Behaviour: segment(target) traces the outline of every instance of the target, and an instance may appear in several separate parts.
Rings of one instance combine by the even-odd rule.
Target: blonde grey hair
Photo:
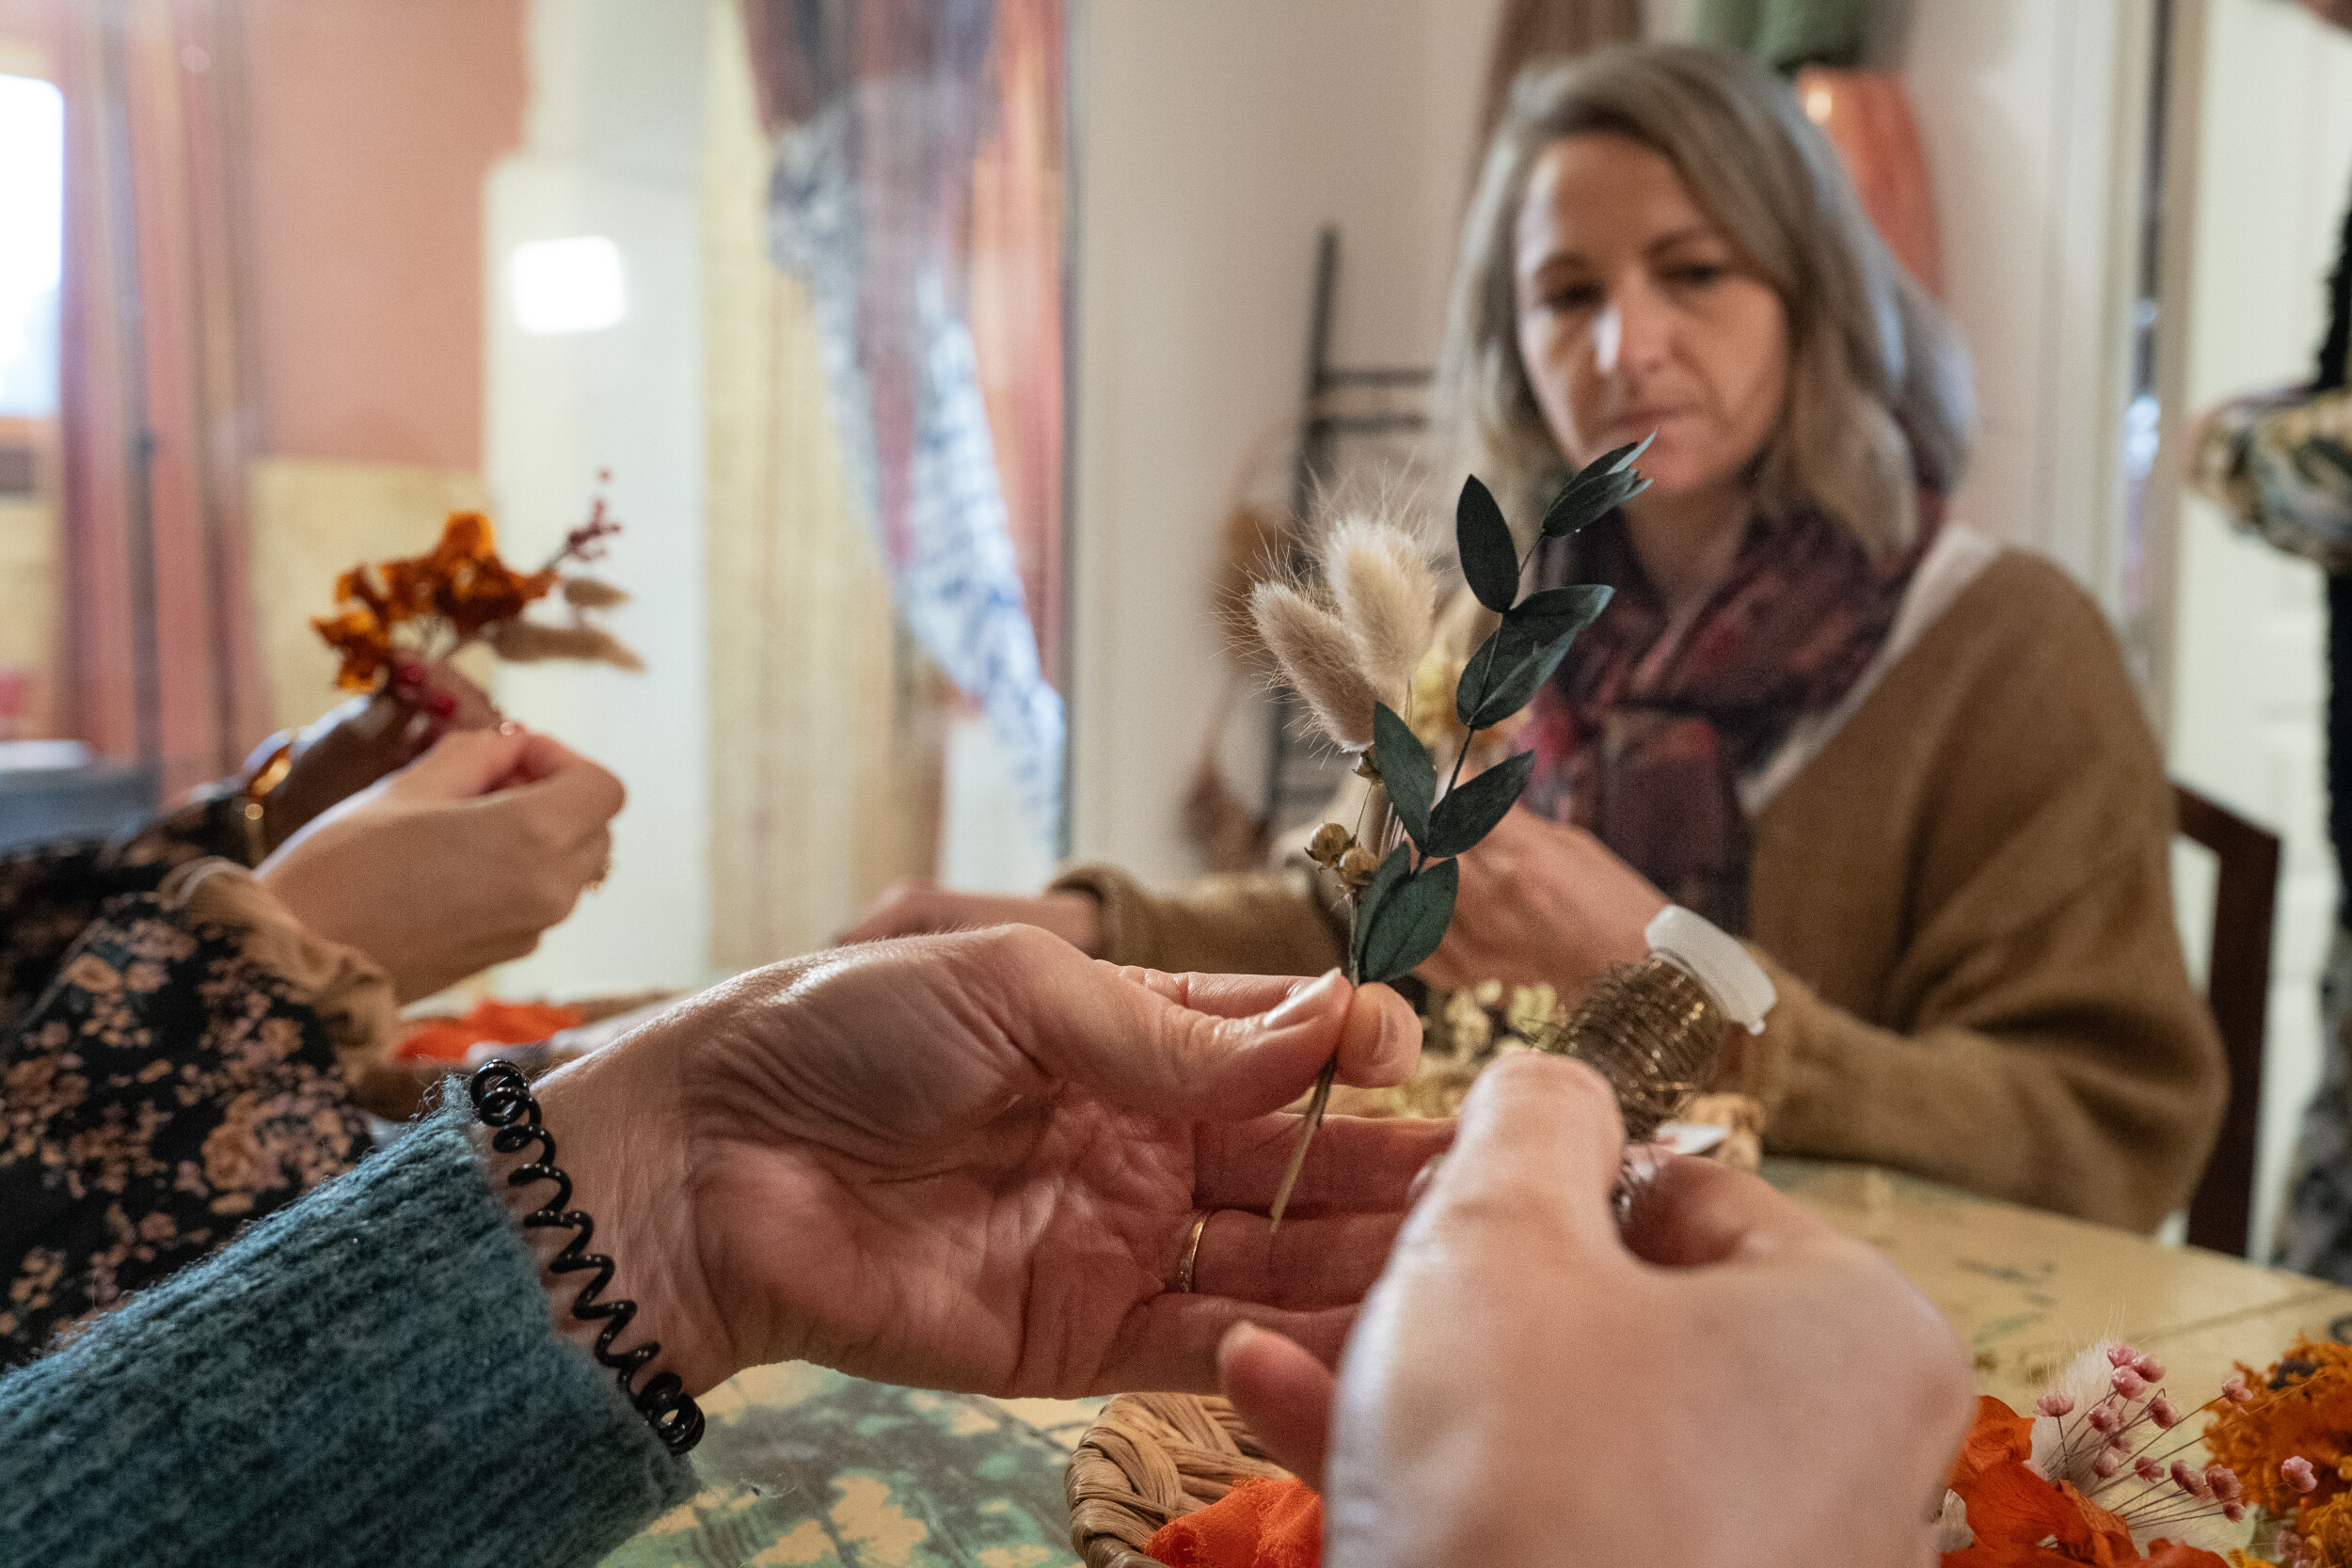
[[[1654,149],[1672,163],[1693,200],[1784,302],[1791,357],[1783,415],[1756,468],[1757,502],[1768,509],[1811,506],[1840,521],[1873,550],[1910,542],[1915,531],[1917,487],[1948,494],[1965,468],[1973,407],[1966,356],[1943,313],[1899,266],[1869,223],[1834,151],[1783,83],[1744,56],[1687,45],[1620,45],[1520,73],[1492,141],[1466,224],[1439,378],[1439,404],[1464,444],[1472,469],[1499,492],[1515,521],[1532,516],[1564,479],[1567,463],[1542,417],[1518,353],[1514,240],[1533,166],[1552,143],[1583,132],[1617,133]]]

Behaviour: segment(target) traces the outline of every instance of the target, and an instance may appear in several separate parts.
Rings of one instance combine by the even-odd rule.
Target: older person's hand
[[[1949,1328],[1887,1259],[1753,1178],[1696,1160],[1670,1159],[1637,1192],[1622,1236],[1611,1212],[1621,1138],[1615,1104],[1603,1081],[1578,1063],[1530,1054],[1502,1059],[1482,1076],[1464,1107],[1458,1141],[1410,1218],[1334,1381],[1306,1352],[1262,1329],[1235,1330],[1222,1354],[1225,1388],[1272,1453],[1326,1490],[1327,1560],[1346,1565],[1504,1568],[1563,1561],[1760,1568],[1923,1564],[1932,1560],[1928,1523],[1971,1407],[1968,1365]]]
[[[612,774],[548,737],[512,727],[446,736],[421,758],[317,817],[273,853],[255,875],[313,933],[364,951],[389,973],[401,1002],[430,994],[493,963],[523,957],[534,948],[542,932],[567,917],[583,890],[604,876],[612,856],[608,823],[623,805],[626,791]]]
[[[1453,919],[1438,950],[1417,972],[1424,981],[1447,990],[1466,989],[1494,978],[1511,984],[1550,983],[1571,998],[1580,995],[1613,964],[1641,961],[1648,954],[1645,927],[1668,902],[1661,893],[1581,827],[1556,823],[1520,807],[1512,809],[1487,836],[1459,859],[1460,885]]]
[[[1242,1319],[1268,1323],[1322,1356],[1335,1359],[1360,1297],[1386,1259],[1414,1173],[1451,1137],[1450,1125],[1333,1120],[1323,1131],[1279,1237],[1264,1218],[1298,1121],[1279,1113],[1336,1051],[1343,1082],[1391,1085],[1408,1075],[1419,1053],[1419,1022],[1395,992],[1323,978],[1174,976],[1099,963],[1032,927],[844,948],[755,972],[683,1005],[614,1046],[544,1079],[535,1091],[575,1196],[619,1270],[611,1293],[636,1300],[644,1314],[619,1348],[658,1338],[660,1361],[696,1393],[747,1366],[800,1358],[889,1381],[1009,1396],[1212,1386],[1217,1341]],[[1204,1212],[1189,1293],[1174,1288],[1200,1212]],[[548,1187],[510,1188],[517,1212],[545,1200]],[[548,1276],[552,1300],[570,1302],[579,1280]],[[585,1343],[594,1334],[564,1313],[558,1322]],[[527,1154],[493,1159],[510,1173]]]

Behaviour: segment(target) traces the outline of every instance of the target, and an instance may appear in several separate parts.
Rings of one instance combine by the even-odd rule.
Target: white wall
[[[708,807],[703,528],[702,321],[697,210],[707,45],[704,7],[667,0],[533,0],[529,42],[532,89],[525,150],[495,169],[485,194],[486,410],[485,475],[508,559],[535,563],[585,516],[599,469],[611,469],[611,509],[626,529],[597,570],[633,594],[611,624],[646,660],[643,675],[585,665],[501,666],[501,705],[612,768],[628,786],[629,802],[615,825],[612,877],[529,958],[498,971],[491,983],[501,996],[571,996],[702,984],[707,976]],[[529,337],[516,325],[505,263],[518,243],[587,234],[609,236],[622,251],[629,309],[620,324],[598,332]]]
[[[1080,858],[1110,858],[1153,881],[1198,870],[1178,831],[1179,809],[1224,671],[1206,595],[1232,475],[1251,445],[1298,413],[1316,232],[1327,221],[1342,230],[1342,273],[1333,353],[1340,363],[1427,364],[1437,353],[1494,0],[1081,0],[1073,8],[1079,166],[1073,695],[1073,848]]]
[[[2182,515],[2171,748],[2175,774],[2283,835],[2286,849],[2274,947],[2254,1249],[2262,1257],[2290,1161],[2296,1124],[2319,1073],[2317,981],[2333,925],[2335,875],[2327,838],[2324,769],[2325,600],[2319,573],[2231,530],[2217,508],[2191,499]],[[2207,0],[2187,366],[2188,406],[2200,408],[2244,390],[2308,378],[2324,322],[2323,282],[2352,184],[2352,37],[2324,27],[2285,0]]]

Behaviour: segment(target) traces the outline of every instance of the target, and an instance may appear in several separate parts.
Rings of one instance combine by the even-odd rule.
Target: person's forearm
[[[66,1348],[0,1381],[0,1557],[69,1568],[133,1560],[282,1562],[591,1563],[692,1489],[691,1469],[663,1450],[600,1369],[556,1337],[524,1243],[486,1183],[456,1111],[442,1110],[399,1145],[253,1229],[226,1251],[100,1318]]]

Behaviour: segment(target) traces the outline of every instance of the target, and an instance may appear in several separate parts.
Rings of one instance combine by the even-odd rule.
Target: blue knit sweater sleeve
[[[658,1513],[691,1496],[691,1467],[664,1451],[601,1368],[554,1333],[533,1259],[478,1164],[453,1104],[395,1146],[251,1229],[220,1254],[127,1301],[59,1352],[0,1378],[0,1561],[70,1568],[105,1564],[576,1564],[595,1562]]]

